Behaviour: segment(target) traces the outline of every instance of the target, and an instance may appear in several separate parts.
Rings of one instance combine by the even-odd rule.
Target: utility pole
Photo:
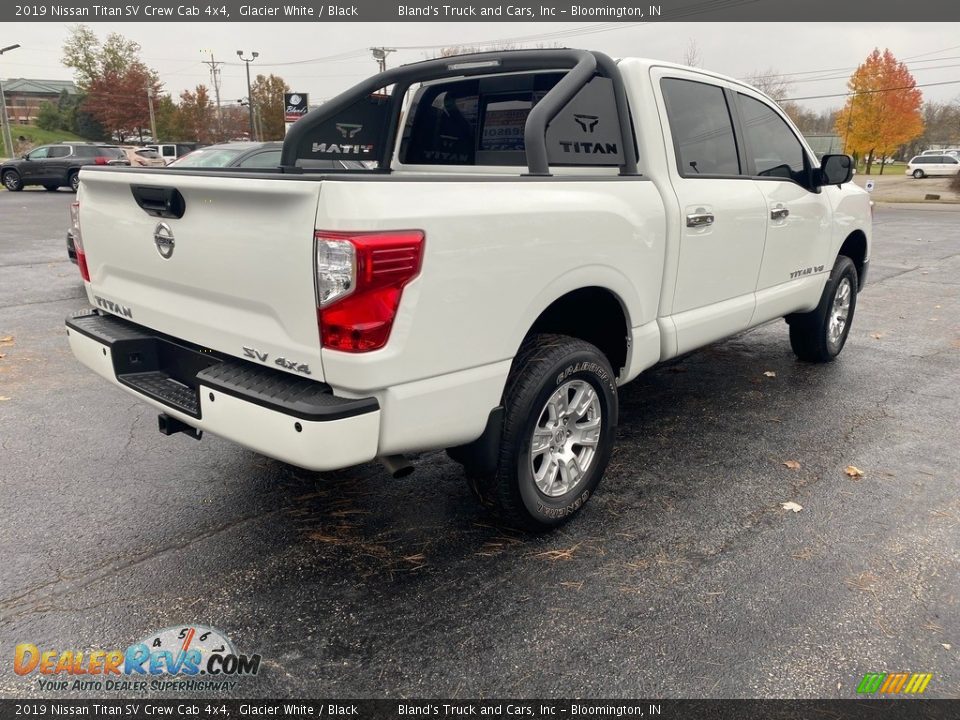
[[[224,63],[221,61],[215,61],[214,56],[212,51],[210,51],[210,61],[201,61],[210,67],[211,80],[215,93],[215,98],[217,110],[217,140],[223,141],[223,124],[220,94],[220,79],[221,73],[219,66]]]
[[[374,60],[378,63],[379,71],[383,73],[386,69],[386,59],[389,54],[396,51],[396,48],[378,47],[370,48]]]
[[[15,155],[12,134],[6,109],[6,103],[5,96],[3,92],[2,83],[0,83],[0,121],[3,125],[4,141],[6,154],[13,158]],[[6,52],[20,48],[19,43],[0,49],[0,55]]]
[[[248,93],[249,118],[250,132],[250,140],[257,140],[255,124],[253,102],[250,77],[250,63],[254,61],[260,54],[253,50],[252,57],[248,59],[244,57],[243,50],[237,50],[237,55],[246,65],[246,73]]]
[[[154,91],[152,87],[148,85],[146,89],[147,94],[152,140],[155,143],[159,142],[157,135],[154,109],[153,102],[153,95]]]

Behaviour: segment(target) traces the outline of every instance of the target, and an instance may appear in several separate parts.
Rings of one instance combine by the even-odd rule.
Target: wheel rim
[[[530,466],[537,488],[547,497],[559,497],[570,491],[588,472],[595,458],[602,426],[602,409],[598,393],[588,382],[581,380],[571,380],[558,387],[544,405],[533,429],[529,457]]]
[[[70,184],[71,188],[75,190],[78,189],[79,183],[79,179],[78,174],[73,174],[70,178]]]
[[[3,178],[4,185],[10,190],[15,190],[18,185],[18,181],[16,175],[13,173],[6,173]]]
[[[847,326],[852,294],[852,286],[849,278],[843,277],[836,290],[831,307],[828,328],[828,341],[835,346],[840,340]]]
[[[923,172],[919,170],[916,170],[913,174],[915,178],[919,178],[918,179],[923,177]]]

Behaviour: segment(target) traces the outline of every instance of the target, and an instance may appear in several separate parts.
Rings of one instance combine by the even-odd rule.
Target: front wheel
[[[490,476],[478,477],[467,468],[468,480],[475,495],[510,524],[536,531],[548,530],[563,524],[575,515],[594,492],[604,473],[614,442],[618,403],[615,376],[606,357],[593,345],[565,335],[542,334],[529,337],[515,359],[504,393],[504,422],[497,470]]]
[[[912,174],[915,179],[921,179],[925,177],[925,175],[924,171],[920,169],[915,169]]]
[[[851,259],[841,255],[837,259],[825,286],[818,307],[811,312],[788,316],[791,346],[798,358],[805,361],[822,363],[832,361],[842,350],[850,330],[857,300],[858,277],[856,267]]]
[[[2,178],[3,185],[10,191],[21,191],[23,188],[23,183],[19,173],[14,170],[9,170],[4,172]]]

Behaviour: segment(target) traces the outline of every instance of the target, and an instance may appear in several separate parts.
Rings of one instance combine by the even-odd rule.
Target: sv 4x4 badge
[[[312,374],[308,364],[289,360],[281,356],[272,361],[279,367],[307,375]],[[260,352],[259,350],[246,346],[242,347],[245,356],[267,365],[270,357],[269,353]]]

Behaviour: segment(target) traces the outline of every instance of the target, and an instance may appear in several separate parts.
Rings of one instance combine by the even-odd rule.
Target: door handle
[[[789,210],[781,205],[779,205],[776,207],[771,209],[770,214],[770,218],[773,220],[785,220],[789,215]]]
[[[695,228],[709,226],[713,224],[715,219],[713,213],[701,212],[686,215],[686,223],[687,227]]]

